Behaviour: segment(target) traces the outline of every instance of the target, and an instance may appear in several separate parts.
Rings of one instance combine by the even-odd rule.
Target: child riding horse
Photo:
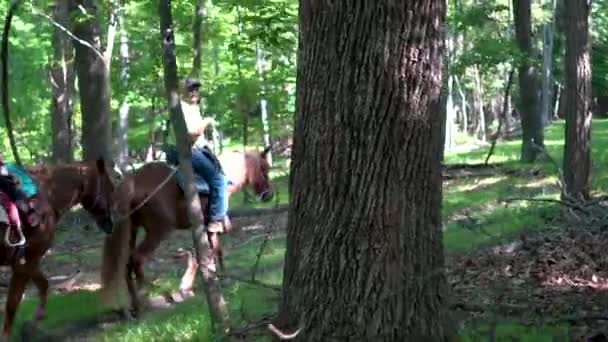
[[[30,197],[20,187],[22,180],[18,178],[16,174],[10,172],[9,169],[0,156],[0,203],[7,212],[10,225],[16,227],[20,232],[21,228],[20,210],[22,215],[26,216],[28,220],[28,224],[33,227],[37,226],[39,218],[33,207],[30,203]]]

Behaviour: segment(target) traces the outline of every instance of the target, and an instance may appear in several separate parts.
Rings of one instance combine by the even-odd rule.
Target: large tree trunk
[[[532,60],[534,55],[533,49],[531,27],[531,0],[513,0],[514,20],[515,24],[517,44],[524,57],[519,65],[518,70],[520,101],[518,108],[521,117],[522,135],[522,139],[521,162],[534,162],[540,153],[540,148],[544,147],[544,136],[541,113],[539,106],[539,101],[536,69]]]
[[[440,92],[442,85],[443,25],[446,3],[437,0],[395,1],[380,0],[359,5],[352,1],[342,1],[337,5],[322,1],[302,0],[300,4],[300,35],[298,61],[296,117],[290,180],[290,202],[286,258],[279,328],[290,331],[298,326],[302,328],[295,340],[308,341],[348,340],[353,341],[445,341],[447,334],[444,311],[446,303],[441,223],[442,184],[440,159],[443,152],[443,121],[440,105]]]
[[[82,143],[84,160],[93,160],[103,156],[108,159],[112,159],[112,133],[110,107],[110,95],[108,71],[104,57],[100,52],[101,48],[100,27],[97,17],[97,7],[93,0],[75,0],[71,2],[72,6],[71,12],[74,32],[78,37],[96,48],[98,52],[74,40],[75,54],[75,59],[82,115]],[[81,11],[86,8],[86,14]]]
[[[52,137],[52,160],[56,163],[71,162],[73,158],[72,116],[73,112],[72,99],[74,91],[75,79],[73,60],[73,47],[67,35],[60,29],[54,26],[52,39],[53,51],[53,57],[50,68],[50,81],[52,90],[51,113]],[[58,24],[64,27],[69,27],[69,7],[67,1],[59,1],[52,6],[53,18]]]
[[[580,1],[565,1],[565,11],[567,18],[566,34],[565,79],[566,137],[564,155],[564,180],[566,187],[565,191],[568,195],[578,199],[589,198],[591,159],[590,153],[591,105],[591,73],[589,27],[589,14],[590,6],[587,1]]]
[[[197,256],[197,260],[202,276],[203,286],[216,334],[221,336],[227,334],[229,327],[229,319],[227,306],[222,294],[212,252],[210,248],[204,224],[201,220],[201,205],[195,186],[191,160],[191,152],[187,138],[187,129],[180,103],[179,96],[177,68],[174,45],[174,37],[170,4],[168,0],[159,0],[160,28],[162,40],[163,56],[164,79],[166,94],[177,145],[181,171],[186,179],[186,189],[185,194],[188,205],[188,217],[193,224],[192,233],[193,242]]]

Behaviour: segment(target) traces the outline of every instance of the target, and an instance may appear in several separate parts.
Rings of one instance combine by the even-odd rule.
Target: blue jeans
[[[192,165],[194,173],[200,176],[206,181],[210,188],[209,205],[209,214],[211,222],[218,221],[222,221],[226,215],[228,207],[227,185],[228,181],[222,171],[220,166],[208,155],[205,153],[212,153],[209,151],[203,151],[202,149],[194,148],[192,150]]]

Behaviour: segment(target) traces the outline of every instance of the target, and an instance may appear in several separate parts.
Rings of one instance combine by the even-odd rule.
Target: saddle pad
[[[38,189],[36,184],[32,178],[27,172],[16,165],[12,164],[6,164],[6,169],[7,167],[8,172],[14,175],[18,178],[20,183],[20,187],[25,194],[29,198],[34,196],[38,193]]]
[[[195,185],[198,193],[200,194],[209,195],[210,193],[210,189],[208,184],[203,178],[199,176],[195,173],[194,176]],[[176,173],[177,182],[181,190],[185,192],[185,178],[179,169],[178,169]],[[172,167],[173,169],[177,169],[176,167]]]

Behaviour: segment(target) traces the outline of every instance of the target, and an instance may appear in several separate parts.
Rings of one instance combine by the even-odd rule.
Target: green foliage
[[[228,135],[234,140],[239,140],[243,132],[242,127],[244,116],[249,114],[250,142],[261,143],[261,117],[257,108],[262,97],[267,98],[271,121],[271,130],[285,134],[283,127],[291,125],[295,92],[286,90],[295,87],[295,56],[297,40],[297,1],[262,0],[236,1],[209,1],[205,3],[207,16],[203,22],[202,39],[202,65],[201,74],[204,112],[216,118],[224,135]],[[129,65],[129,84],[122,84],[120,77],[119,36],[116,37],[111,63],[111,108],[114,120],[113,126],[117,128],[119,104],[124,100],[130,103],[129,135],[128,140],[131,150],[143,152],[149,142],[152,131],[160,131],[168,117],[163,81],[159,24],[156,1],[120,1],[120,10],[128,36],[130,58]],[[50,104],[51,97],[48,70],[52,52],[51,37],[54,28],[48,20],[32,13],[29,3],[19,10],[13,22],[9,50],[11,112],[22,158],[27,163],[49,156],[51,143]],[[179,77],[183,79],[190,73],[192,66],[192,24],[195,8],[193,1],[173,1],[172,6]],[[102,2],[98,10],[102,40],[101,45],[106,48],[110,3]],[[256,68],[256,49],[263,50],[265,62],[262,76]],[[80,128],[80,111],[77,93],[75,97],[74,128]],[[32,4],[36,10],[51,15],[49,8],[37,1]],[[73,14],[75,20],[89,20],[84,14]],[[8,151],[8,139],[3,134],[2,145]],[[0,10],[6,11],[8,3],[0,4]]]

